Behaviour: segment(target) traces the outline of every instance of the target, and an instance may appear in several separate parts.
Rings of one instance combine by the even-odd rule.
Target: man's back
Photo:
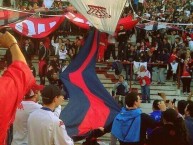
[[[15,120],[13,126],[13,140],[11,145],[20,145],[27,144],[28,141],[27,140],[28,131],[27,130],[27,121],[30,114],[31,113],[36,110],[42,107],[41,105],[32,101],[22,101],[20,105],[19,105],[17,109],[16,114]]]
[[[53,112],[47,108],[37,109],[37,111],[32,112],[28,120],[28,128],[29,132],[28,139],[28,145],[73,145],[73,141],[71,139],[67,134],[65,127],[62,121],[56,116],[55,116]]]

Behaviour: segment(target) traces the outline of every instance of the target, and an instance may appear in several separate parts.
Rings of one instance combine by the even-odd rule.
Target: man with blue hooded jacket
[[[142,112],[140,108],[141,100],[138,94],[134,92],[130,92],[132,93],[128,93],[125,98],[126,107],[123,107],[120,113],[115,117],[112,127],[111,133],[119,140],[120,144],[121,145],[144,145],[144,144],[146,141],[146,132],[147,128],[155,128],[158,124],[148,115]]]

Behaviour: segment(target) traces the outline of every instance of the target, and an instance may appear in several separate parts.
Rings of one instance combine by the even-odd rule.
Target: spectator
[[[190,93],[190,89],[191,77],[191,70],[189,66],[188,65],[188,61],[186,60],[185,59],[184,63],[181,64],[181,69],[182,67],[181,72],[181,78],[183,89],[183,94],[186,95]]]
[[[49,85],[44,88],[42,92],[42,100],[44,105],[42,108],[35,111],[30,114],[27,125],[28,127],[28,144],[31,145],[47,145],[51,144],[60,145],[62,144],[67,145],[74,145],[73,141],[72,140],[68,135],[64,124],[59,118],[55,116],[53,112],[56,108],[58,106],[62,103],[64,99],[64,95],[57,86],[51,85]]]
[[[62,45],[60,50],[59,51],[59,60],[63,62],[67,57],[68,55],[67,56],[68,51],[66,50],[66,46],[64,45]]]
[[[173,109],[168,109],[164,112],[163,113],[163,126],[155,129],[149,137],[149,145],[189,145],[187,138],[187,131],[185,127],[185,124],[183,118],[179,117],[178,118],[178,113]]]
[[[61,38],[59,38],[56,40],[56,44],[54,41],[54,37],[53,35],[51,42],[52,46],[54,46],[55,52],[54,54],[57,55],[59,54],[59,51],[63,44],[63,42]]]
[[[150,102],[150,85],[151,83],[150,78],[151,80],[150,72],[146,69],[144,65],[141,65],[140,67],[140,71],[138,73],[138,77],[141,88],[142,98],[142,103],[146,103],[147,100],[149,104]]]
[[[40,40],[39,55],[39,70],[40,84],[45,85],[45,79],[47,67],[47,57],[48,53],[47,55],[47,49],[45,47],[43,42],[41,41]]]
[[[179,100],[177,106],[177,110],[179,114],[179,116],[180,116],[184,118],[185,113],[185,109],[187,105],[188,102],[184,100],[180,100],[180,102]]]
[[[124,76],[123,75],[119,75],[119,80],[118,81],[114,86],[112,90],[112,95],[118,103],[119,102],[119,98],[120,100],[119,96],[125,96],[128,91],[128,83],[124,80]],[[124,98],[123,100],[123,106],[124,104]]]
[[[108,37],[107,50],[105,52],[105,60],[107,61],[110,59],[111,53],[114,60],[116,59],[115,50],[115,46],[116,40],[114,36],[109,34]]]
[[[69,64],[69,60],[67,58],[62,64],[61,68],[59,72],[61,73],[67,68]]]
[[[160,122],[161,121],[162,113],[162,112],[166,110],[166,106],[164,102],[165,101],[158,100],[154,100],[152,107],[153,110],[154,111],[150,113],[150,117],[157,122]],[[152,129],[148,129],[147,132],[148,136],[151,134],[153,130]]]
[[[131,46],[128,45],[125,55],[124,61],[126,62],[133,63],[131,62],[135,61],[137,54],[135,50],[135,47],[131,45]],[[129,64],[124,64],[124,66],[126,73],[126,78],[127,82],[129,80],[128,77],[129,73],[130,75],[130,80],[132,78],[131,74],[132,76],[132,72],[130,72],[130,69],[131,65]]]
[[[111,133],[119,140],[120,144],[121,145],[128,145],[132,144],[139,145],[144,145],[146,142],[146,132],[147,128],[152,128],[156,127],[157,124],[156,123],[150,116],[146,114],[141,112],[140,106],[141,102],[140,98],[138,94],[134,92],[130,92],[132,93],[128,93],[125,98],[126,106],[127,107],[122,108],[121,112],[115,117],[112,127]]]
[[[118,58],[117,56],[118,60],[122,60],[122,55],[123,57],[126,47],[125,49],[127,40],[126,30],[125,30],[123,25],[120,25],[120,28],[117,34],[117,39],[119,43],[118,46]]]
[[[10,124],[12,124],[14,120],[15,113],[17,106],[22,100],[23,97],[26,93],[32,86],[34,84],[35,80],[28,66],[27,65],[25,58],[22,53],[17,43],[17,41],[8,31],[4,34],[0,33],[0,45],[6,48],[9,48],[10,51],[12,56],[12,63],[4,73],[0,79],[2,90],[1,88],[0,99],[0,115],[1,113],[0,122],[0,143],[1,145],[5,145],[6,144],[6,140],[7,132],[9,128]],[[9,96],[10,96],[10,91],[11,93],[11,100]]]
[[[103,63],[104,59],[104,55],[107,48],[107,42],[108,44],[107,35],[106,33],[100,33],[100,36],[99,45],[97,58],[98,62],[101,62],[102,61]]]
[[[160,63],[158,71],[158,77],[157,75],[158,79],[158,84],[165,84],[165,73],[167,66],[169,58],[169,53],[168,55],[167,49],[163,49],[158,57],[157,62]]]
[[[16,113],[15,122],[14,120],[13,129],[13,139],[11,145],[28,144],[27,136],[28,134],[27,125],[27,121],[30,114],[31,113],[36,110],[41,108],[42,106],[36,102],[40,101],[39,100],[40,96],[40,90],[42,90],[44,86],[39,85],[35,84],[25,96],[24,99],[18,107]]]
[[[185,122],[188,133],[189,141],[190,141],[190,145],[193,145],[193,102],[191,101],[189,101],[189,102],[185,109]]]

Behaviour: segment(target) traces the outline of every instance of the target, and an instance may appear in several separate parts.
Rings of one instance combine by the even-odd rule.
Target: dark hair
[[[189,111],[190,116],[193,117],[193,102],[191,100],[188,104],[187,109],[187,111]]]
[[[179,117],[178,114],[175,110],[170,108],[171,109],[168,109],[162,113],[162,115],[163,119],[164,119],[168,122],[169,122],[173,123],[176,133],[180,145],[187,145],[188,143],[188,137],[186,128],[185,123],[182,117]]]
[[[152,107],[153,105],[153,109],[158,110],[160,110],[160,108],[158,107],[160,100],[154,100]]]
[[[187,101],[183,100],[181,100],[179,101],[178,102],[177,106],[178,112],[182,115],[186,114],[185,113],[185,111],[184,111],[187,105]]]
[[[127,93],[125,97],[125,102],[128,107],[133,107],[134,104],[137,100],[138,102],[138,93],[134,92],[129,92],[131,93]]]
[[[43,104],[47,105],[52,103],[55,97],[62,95],[61,91],[57,86],[53,85],[49,85],[47,86],[43,89],[41,95],[42,93],[42,100]]]

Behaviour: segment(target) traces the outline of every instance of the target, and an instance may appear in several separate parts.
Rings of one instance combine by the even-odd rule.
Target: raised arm
[[[7,32],[4,34],[0,33],[0,44],[4,47],[10,49],[10,50],[12,57],[12,61],[16,61],[16,60],[24,62],[26,64],[27,64],[25,58],[22,53],[19,47],[16,39],[8,32]]]

